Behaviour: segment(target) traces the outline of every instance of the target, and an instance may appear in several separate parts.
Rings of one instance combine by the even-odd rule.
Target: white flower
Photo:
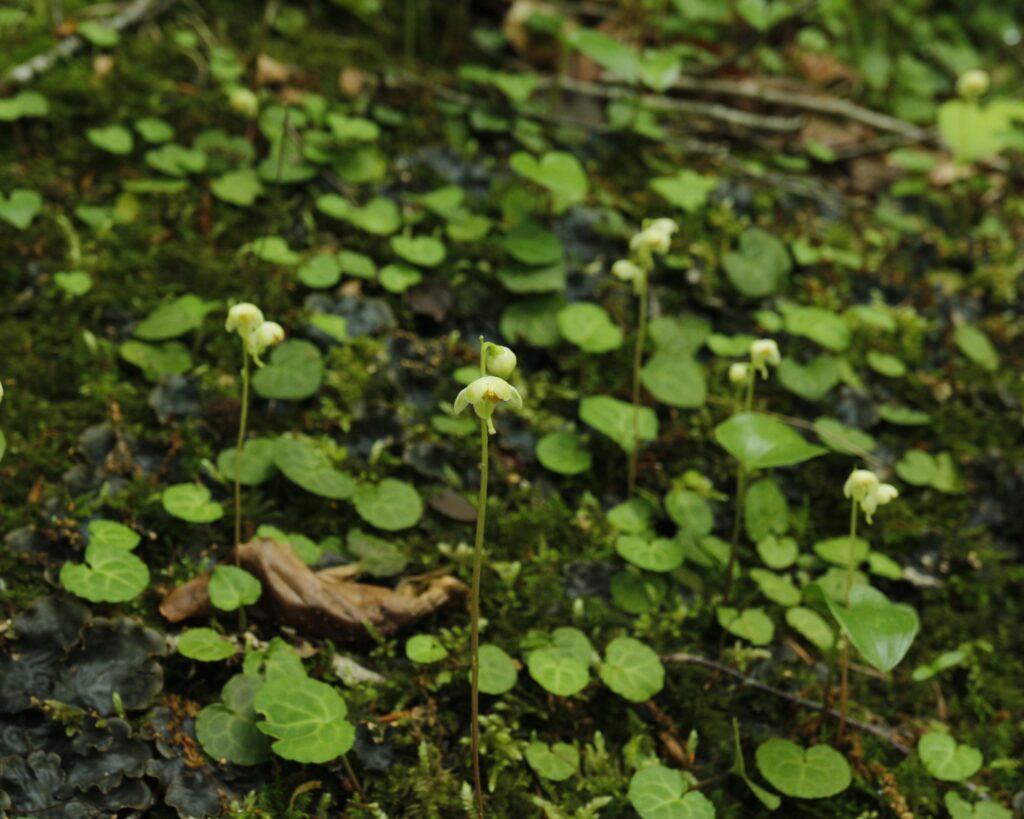
[[[670,248],[673,234],[678,231],[678,226],[674,220],[667,218],[660,218],[646,222],[642,230],[631,238],[630,245],[631,250],[650,253],[666,254]]]
[[[246,337],[246,348],[258,365],[262,366],[260,359],[261,354],[267,349],[280,343],[285,337],[284,329],[278,323],[271,321],[264,321]]]
[[[516,355],[509,347],[488,343],[486,357],[486,369],[492,375],[504,379],[509,378],[515,369],[517,362]]]
[[[236,304],[230,308],[225,325],[226,332],[238,332],[244,339],[265,321],[262,311],[254,304],[244,302]]]
[[[731,383],[735,385],[745,385],[749,380],[751,373],[749,364],[744,362],[736,362],[731,365],[729,369],[728,376]]]
[[[622,259],[615,262],[612,266],[611,271],[614,276],[624,282],[634,282],[645,277],[645,272],[640,266],[629,260]]]
[[[781,355],[777,343],[770,339],[762,339],[752,342],[750,350],[751,364],[764,378],[768,377],[768,365],[777,367],[781,361]]]
[[[871,524],[873,515],[878,507],[887,504],[898,497],[899,493],[896,487],[890,484],[881,483],[875,473],[869,470],[855,469],[850,475],[844,486],[844,496],[851,499],[860,506],[864,512],[866,521]]]
[[[971,69],[960,75],[957,81],[956,90],[961,97],[968,99],[975,99],[983,95],[988,91],[990,84],[990,78],[987,72],[980,69]]]
[[[492,414],[499,404],[505,402],[517,409],[522,407],[522,397],[517,390],[502,378],[493,375],[479,377],[458,393],[454,405],[455,414],[461,413],[468,405],[472,405],[478,417],[487,420],[489,431],[492,435],[495,431],[491,419]]]

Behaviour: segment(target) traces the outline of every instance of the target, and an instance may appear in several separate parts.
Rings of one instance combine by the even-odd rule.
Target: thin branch
[[[63,39],[50,49],[7,71],[3,78],[7,82],[24,84],[50,69],[60,60],[71,56],[81,49],[85,42],[82,37],[76,35]],[[162,13],[174,5],[178,0],[135,0],[127,8],[104,22],[106,26],[116,31],[121,31],[138,23],[145,19]]]
[[[810,700],[763,683],[723,663],[701,656],[681,652],[661,657],[664,662],[673,662],[703,666],[736,679],[744,685],[778,697],[800,707],[816,711],[837,720],[842,716],[838,710],[827,707],[822,703]],[[903,754],[909,754],[911,750],[898,736],[893,728],[883,724],[875,725],[846,717],[846,724],[850,727],[883,738]]]

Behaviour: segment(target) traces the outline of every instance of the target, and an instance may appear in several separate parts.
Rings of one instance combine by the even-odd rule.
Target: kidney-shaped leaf
[[[599,675],[604,683],[613,691],[628,700],[635,702],[640,702],[650,699],[660,691],[664,684],[664,668],[656,652],[644,643],[630,637],[619,637],[612,641],[607,647],[604,661],[598,666]]]
[[[756,761],[758,768],[767,781],[785,795],[798,798],[813,799],[833,796],[847,789],[851,781],[851,771],[846,759],[837,751],[825,745],[819,745],[806,749],[791,741],[778,738],[772,738],[761,744],[756,751]]]
[[[355,491],[355,483],[351,476],[334,468],[326,456],[307,441],[298,438],[280,437],[275,445],[274,454],[274,462],[278,469],[291,481],[307,491],[320,496],[332,499],[346,499]]]
[[[354,493],[353,500],[357,512],[364,520],[377,528],[392,531],[410,528],[418,523],[423,513],[423,504],[419,494],[411,484],[395,479],[386,479],[375,485],[363,485]]]
[[[955,782],[963,781],[974,775],[982,767],[983,757],[979,750],[971,746],[959,744],[948,734],[934,731],[926,734],[919,741],[918,752],[927,771],[936,779]]]
[[[65,563],[60,572],[61,583],[73,594],[93,602],[125,602],[134,598],[148,587],[150,575],[143,561],[131,552],[116,544],[99,541],[89,545],[85,551],[85,564]]]
[[[661,765],[653,765],[638,771],[631,779],[628,791],[628,799],[642,819],[715,819],[715,810],[713,805],[700,791],[691,791],[684,794],[685,785],[679,772]]]
[[[639,407],[635,409],[632,404],[607,396],[590,396],[581,401],[579,407],[579,417],[590,426],[613,440],[626,452],[631,452],[634,445],[634,412],[637,412],[637,434],[640,441],[656,440],[658,433],[658,423],[656,414],[648,407]]]
[[[257,371],[252,380],[253,389],[261,396],[268,399],[301,400],[314,395],[320,387],[324,372],[324,364],[319,350],[311,342],[301,339],[291,339],[284,342],[274,350],[267,365]]]
[[[259,731],[276,738],[271,750],[284,759],[305,763],[324,763],[335,759],[348,751],[355,742],[355,727],[346,720],[347,708],[343,698],[333,686],[306,677],[282,676],[268,680],[257,693],[253,702],[254,709],[266,718],[266,722],[258,723]]]
[[[715,428],[714,435],[719,444],[742,464],[747,471],[798,464],[826,453],[826,449],[810,444],[788,425],[770,416],[759,413],[746,412],[735,415]]]

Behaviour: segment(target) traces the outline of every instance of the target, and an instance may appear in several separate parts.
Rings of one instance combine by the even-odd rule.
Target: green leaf
[[[704,176],[688,169],[682,169],[672,176],[657,177],[651,180],[650,187],[670,204],[688,213],[696,213],[706,205],[709,194],[719,185],[718,177]]]
[[[836,452],[856,456],[862,456],[873,451],[876,445],[875,439],[870,435],[856,428],[844,425],[836,419],[825,417],[820,417],[814,421],[813,426],[815,432],[826,446]]]
[[[634,83],[639,77],[639,58],[635,51],[609,35],[595,29],[579,28],[570,37],[571,44],[589,58],[628,83]]]
[[[854,585],[849,594],[850,606],[846,608],[838,604],[830,597],[826,597],[826,602],[832,614],[861,654],[874,668],[887,673],[901,661],[909,649],[920,627],[919,618],[914,608],[906,604],[893,604],[879,591],[867,585]]]
[[[785,246],[778,238],[759,228],[748,228],[741,236],[738,250],[725,253],[722,259],[723,266],[729,279],[741,294],[753,298],[759,298],[777,293],[785,283],[792,266],[792,262]]]
[[[423,275],[419,270],[403,264],[388,264],[381,269],[378,276],[381,286],[390,292],[397,293],[403,293],[410,288],[415,286],[422,281]]]
[[[900,378],[907,374],[907,366],[900,358],[894,355],[872,350],[867,353],[867,363],[874,371],[886,377],[893,378]]]
[[[131,552],[114,543],[99,541],[89,545],[86,549],[83,564],[64,563],[60,573],[60,580],[66,589],[77,596],[93,602],[120,603],[130,601],[147,589],[151,575],[143,561]]]
[[[289,400],[298,401],[311,397],[319,390],[324,374],[324,364],[319,349],[312,343],[303,339],[288,339],[273,349],[268,362],[252,376],[252,386],[256,393],[267,399]]]
[[[554,234],[532,221],[527,221],[516,226],[507,232],[502,241],[502,246],[512,257],[526,265],[533,266],[548,265],[562,260],[563,252],[562,243]]]
[[[709,534],[712,530],[714,522],[713,512],[707,500],[693,491],[675,488],[665,496],[664,503],[667,514],[685,532],[696,537],[702,537]]]
[[[20,230],[26,229],[42,209],[43,201],[42,196],[34,190],[14,189],[7,198],[0,192],[0,219]]]
[[[256,531],[256,536],[271,538],[282,544],[288,544],[300,559],[309,566],[318,562],[323,552],[321,546],[311,539],[298,533],[287,533],[276,527],[266,524],[261,524]]]
[[[125,155],[133,151],[134,141],[131,131],[123,126],[115,125],[94,128],[86,130],[86,137],[93,146],[110,153],[117,155]]]
[[[175,300],[159,307],[139,323],[134,334],[137,338],[147,341],[162,341],[178,337],[199,327],[209,312],[219,306],[219,301],[206,301],[192,294],[186,294]]]
[[[802,365],[791,359],[785,358],[778,367],[778,379],[784,388],[808,401],[816,402],[822,400],[839,382],[841,378],[840,368],[836,359],[830,356],[817,356],[806,364]]]
[[[376,263],[371,257],[351,250],[340,250],[337,255],[343,274],[369,280],[374,278],[377,273]]]
[[[135,128],[145,141],[152,144],[157,144],[169,141],[173,139],[175,131],[172,125],[163,119],[155,117],[144,117],[134,121]]]
[[[785,618],[788,625],[800,634],[822,652],[830,651],[835,641],[834,632],[824,618],[810,608],[796,606],[786,610]]]
[[[357,512],[365,521],[380,529],[395,531],[411,528],[417,524],[423,515],[423,503],[415,487],[408,483],[394,479],[385,479],[375,485],[364,484],[357,489],[353,497],[353,502]]]
[[[648,502],[641,498],[633,498],[616,505],[607,511],[607,521],[620,531],[632,534],[643,534],[649,531],[652,517],[654,510]]]
[[[271,749],[281,758],[303,763],[324,763],[335,759],[350,750],[355,740],[355,727],[346,720],[347,708],[343,699],[336,689],[325,683],[303,677],[284,676],[270,679],[258,690],[253,703],[254,709],[266,718],[266,722],[258,724],[259,731],[276,738]]]
[[[791,577],[784,575],[779,575],[767,570],[759,568],[752,568],[749,572],[750,576],[757,584],[761,592],[770,600],[784,607],[791,607],[797,605],[801,600],[801,592],[793,583]]]
[[[526,759],[531,768],[541,777],[548,780],[559,782],[570,778],[579,770],[579,752],[574,746],[561,742],[556,743],[550,746],[540,741],[535,740],[527,746],[525,753]]]
[[[632,702],[642,702],[655,696],[664,686],[664,668],[656,652],[644,643],[629,637],[618,637],[607,646],[604,661],[598,665],[599,676],[609,689]]]
[[[535,293],[560,292],[566,288],[566,269],[564,261],[559,260],[554,263],[537,267],[529,267],[512,263],[501,268],[497,271],[497,275],[503,286],[511,292],[524,294]]]
[[[749,641],[755,645],[766,645],[770,643],[774,635],[774,624],[762,608],[750,608],[740,611],[731,607],[717,607],[716,616],[720,625],[733,634]]]
[[[512,305],[503,312],[500,322],[501,334],[511,343],[524,342],[537,347],[546,348],[555,346],[560,338],[557,323],[557,315],[564,301],[558,296],[541,296],[522,300]]]
[[[177,645],[178,652],[188,658],[203,662],[213,662],[223,660],[235,655],[237,651],[235,646],[211,628],[193,628],[185,631],[180,635]]]
[[[570,627],[561,627],[552,632],[552,645],[531,651],[527,657],[527,666],[531,677],[549,692],[559,696],[572,696],[586,687],[590,679],[589,667],[593,650],[586,636],[577,629]]]
[[[628,800],[642,819],[715,819],[715,810],[713,805],[700,791],[691,791],[684,794],[685,787],[682,777],[678,771],[659,765],[652,765],[636,772],[631,779],[628,790]]]
[[[256,693],[263,684],[263,678],[254,674],[238,674],[231,678],[225,686],[222,693],[223,702],[204,707],[197,716],[195,726],[196,735],[207,754],[221,761],[228,761],[240,765],[255,765],[266,761],[270,754],[270,740],[258,730],[256,725],[258,717],[251,705]]]
[[[415,664],[428,664],[437,662],[448,656],[448,651],[440,641],[434,635],[418,634],[408,639],[405,648],[406,657]]]
[[[878,406],[880,417],[887,422],[899,425],[914,426],[927,425],[931,419],[928,413],[892,403],[888,403]]]
[[[145,152],[145,163],[159,172],[176,177],[182,177],[203,172],[207,163],[207,155],[199,149],[190,149],[174,143],[168,143]]]
[[[510,157],[509,164],[513,171],[552,193],[554,212],[559,213],[585,199],[589,186],[586,173],[578,159],[570,153],[559,151],[547,152],[539,160],[528,153],[519,150]]]
[[[983,761],[982,753],[976,748],[966,745],[958,744],[952,736],[941,732],[933,731],[923,735],[918,744],[918,753],[928,773],[935,778],[945,781],[958,782],[967,780],[981,769]]]
[[[22,91],[12,97],[0,100],[0,122],[9,122],[28,117],[46,117],[49,113],[49,102],[43,95],[33,91]]]
[[[972,805],[962,798],[954,791],[948,791],[943,799],[952,819],[1013,819],[1013,814],[1005,808],[991,801],[980,801]]]
[[[334,287],[341,279],[342,266],[337,254],[322,252],[311,257],[297,270],[296,274],[300,282],[308,287],[321,289]]]
[[[669,406],[684,408],[697,408],[705,405],[706,395],[706,381],[703,366],[692,358],[681,358],[677,353],[668,351],[659,351],[648,360],[641,370],[641,382],[656,400]]]
[[[980,329],[968,324],[961,324],[956,328],[954,339],[959,350],[971,361],[987,372],[994,372],[999,369],[1000,361],[999,354],[987,336]]]
[[[843,567],[849,566],[852,560],[854,565],[860,564],[867,557],[869,550],[869,543],[863,538],[851,538],[847,535],[817,541],[813,546],[815,553],[825,561]]]
[[[543,436],[536,444],[535,453],[541,465],[553,472],[565,475],[577,475],[591,470],[592,458],[581,437],[576,432],[562,431]]]
[[[239,481],[242,485],[253,486],[263,483],[273,477],[278,470],[274,462],[276,441],[268,438],[248,439],[244,444],[239,461],[237,465]],[[222,451],[217,458],[217,468],[226,480],[234,482],[236,471],[236,448],[232,447]]]
[[[81,271],[70,271],[66,272],[58,272],[54,274],[54,283],[70,296],[82,296],[89,292],[93,286],[92,280],[88,273]]]
[[[789,506],[778,484],[770,477],[749,485],[744,500],[744,520],[746,531],[752,541],[759,542],[771,534],[785,535],[789,528]]]
[[[238,252],[242,254],[250,253],[259,259],[270,264],[285,266],[295,266],[301,261],[300,255],[291,249],[283,237],[272,235],[259,237],[241,246]]]
[[[782,306],[785,330],[791,334],[808,338],[833,352],[841,353],[848,349],[852,341],[852,332],[842,317],[828,310],[816,307],[798,306]]]
[[[120,33],[116,30],[93,20],[84,20],[77,23],[77,33],[93,45],[102,48],[112,48],[120,43]]]
[[[756,548],[759,556],[768,568],[778,570],[788,568],[796,561],[799,551],[799,547],[794,539],[790,537],[778,538],[772,534],[756,542]]]
[[[636,535],[624,534],[619,536],[616,542],[616,551],[624,559],[645,570],[656,572],[671,572],[683,564],[683,543],[678,539],[659,538],[651,539]]]
[[[243,207],[247,207],[253,204],[264,192],[263,186],[254,170],[250,168],[241,168],[224,174],[213,181],[209,187],[213,195],[225,202]]]
[[[187,347],[176,341],[156,345],[130,339],[120,344],[119,353],[123,360],[141,369],[146,379],[158,383],[164,376],[186,374],[192,367],[192,360]]]
[[[479,690],[483,693],[491,695],[499,695],[509,692],[515,685],[519,674],[515,664],[509,655],[496,645],[485,643],[479,647]]]
[[[326,456],[306,440],[287,436],[283,436],[276,441],[274,452],[274,462],[278,469],[291,481],[307,491],[320,496],[332,499],[347,499],[355,490],[355,483],[351,476],[334,468]]]
[[[623,340],[622,331],[612,322],[607,312],[601,306],[587,302],[578,302],[569,305],[560,310],[557,318],[559,330],[564,338],[585,352],[598,354],[607,352],[620,348]]]
[[[103,520],[93,520],[88,524],[89,544],[101,543],[128,551],[134,550],[141,541],[141,537],[138,533],[126,526],[115,521]]]
[[[623,571],[614,575],[610,583],[613,602],[620,608],[630,614],[636,615],[649,613],[657,610],[667,593],[668,585],[663,575]]]
[[[834,796],[846,790],[852,781],[850,768],[844,757],[837,751],[825,745],[818,745],[806,749],[792,741],[776,738],[772,738],[761,744],[756,750],[756,763],[761,773],[770,784],[787,796],[806,799],[816,799]]]
[[[446,251],[444,243],[434,237],[422,236],[415,237],[399,235],[391,237],[390,242],[393,251],[406,261],[424,267],[435,267],[441,264],[446,258]]]
[[[698,353],[710,335],[710,323],[705,317],[690,315],[681,316],[661,316],[650,321],[648,325],[648,334],[655,348],[658,353],[672,353],[679,359],[691,359]]]
[[[167,512],[173,516],[191,523],[211,523],[220,519],[223,515],[223,509],[220,504],[212,500],[209,489],[201,484],[189,483],[172,485],[164,490],[161,496],[162,504]]]
[[[589,396],[581,400],[579,407],[579,416],[582,421],[613,440],[626,452],[632,452],[634,445],[634,405],[606,396]],[[637,435],[640,442],[655,440],[658,436],[658,424],[657,417],[652,409],[642,406],[635,409],[638,416]]]
[[[247,605],[251,605],[258,601],[262,593],[262,585],[256,577],[244,569],[234,566],[222,564],[215,567],[208,585],[208,592],[211,603],[217,608],[224,611],[233,611]]]
[[[770,416],[752,412],[746,412],[735,415],[715,428],[714,435],[719,444],[749,471],[798,464],[824,454],[826,449],[809,444],[788,425]]]

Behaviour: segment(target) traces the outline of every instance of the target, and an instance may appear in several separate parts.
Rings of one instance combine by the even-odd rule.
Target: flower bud
[[[778,367],[781,361],[781,355],[777,343],[770,339],[760,339],[751,344],[750,352],[751,364],[764,378],[768,378],[768,365]]]
[[[516,368],[517,360],[516,356],[510,348],[488,342],[485,360],[487,373],[507,380]]]
[[[230,308],[224,329],[229,332],[238,332],[244,339],[264,322],[263,312],[254,304],[244,302],[236,304]]]
[[[249,351],[258,361],[261,354],[267,349],[280,343],[285,337],[284,329],[278,323],[271,321],[264,321],[254,330],[250,333],[247,339],[247,347]]]
[[[744,362],[736,362],[731,365],[729,369],[728,376],[731,383],[738,386],[747,384],[751,375],[751,369],[749,364]]]
[[[257,95],[251,90],[241,86],[233,88],[230,92],[228,100],[230,108],[235,112],[249,119],[255,118],[259,110],[259,101]]]
[[[982,96],[989,90],[990,84],[990,77],[986,71],[979,69],[971,69],[961,74],[957,80],[956,89],[958,94],[965,99],[975,99]]]

